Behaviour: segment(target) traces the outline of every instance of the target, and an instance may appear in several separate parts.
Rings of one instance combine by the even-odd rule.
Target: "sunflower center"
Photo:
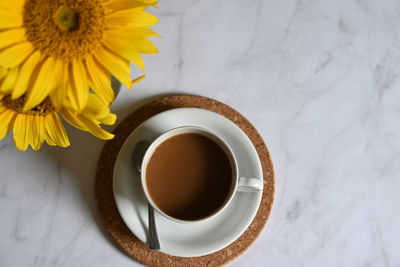
[[[10,95],[6,95],[1,101],[3,105],[7,107],[9,109],[13,110],[18,113],[33,115],[40,115],[44,116],[50,113],[52,113],[56,112],[56,110],[53,106],[50,99],[46,98],[42,103],[28,111],[24,111],[23,108],[26,100],[25,96],[23,96],[17,99],[13,100]]]
[[[39,50],[45,55],[54,57],[61,60],[66,63],[70,62],[74,59],[80,60],[93,53],[101,44],[104,32],[106,28],[104,7],[99,0],[65,0],[61,1],[49,0],[26,0],[24,8],[24,23],[27,39]]]
[[[79,13],[69,8],[64,6],[60,6],[55,14],[54,19],[55,24],[57,25],[60,30],[65,31],[72,31],[77,29],[79,25]]]

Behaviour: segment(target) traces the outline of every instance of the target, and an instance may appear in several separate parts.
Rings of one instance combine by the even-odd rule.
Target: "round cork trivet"
[[[115,138],[106,142],[100,156],[96,172],[96,196],[99,210],[106,228],[116,242],[124,252],[137,261],[148,266],[220,266],[226,264],[241,255],[257,238],[266,224],[271,210],[274,197],[274,172],[270,154],[261,136],[251,123],[237,111],[222,103],[209,98],[191,95],[173,95],[159,98],[144,105],[134,111],[117,126],[114,132]],[[114,199],[112,187],[113,169],[119,151],[125,140],[136,127],[149,118],[163,111],[182,107],[193,107],[206,109],[220,114],[232,121],[244,131],[252,142],[259,156],[262,165],[264,182],[263,196],[257,214],[249,227],[237,240],[228,246],[214,253],[199,257],[178,257],[151,250],[134,235],[130,231],[124,223],[117,209]]]

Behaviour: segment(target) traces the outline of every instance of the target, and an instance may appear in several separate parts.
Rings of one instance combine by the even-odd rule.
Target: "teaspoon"
[[[152,206],[148,203],[147,202],[148,208],[148,222],[149,226],[148,245],[150,249],[154,250],[158,250],[160,249],[160,245],[156,228],[156,225],[154,215],[154,210]],[[138,143],[135,147],[133,154],[133,160],[135,168],[139,174],[140,176],[141,172],[141,165],[143,157],[146,151],[150,144],[150,142],[146,140],[145,140],[138,142]]]

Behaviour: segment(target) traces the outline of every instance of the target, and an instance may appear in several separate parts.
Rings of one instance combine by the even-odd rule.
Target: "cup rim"
[[[222,137],[211,130],[197,126],[179,126],[164,132],[153,140],[147,149],[143,157],[141,165],[141,171],[140,175],[142,187],[146,198],[149,204],[156,210],[165,217],[173,221],[181,223],[190,223],[202,221],[210,219],[222,212],[229,204],[232,200],[236,191],[238,183],[238,177],[239,177],[237,160],[231,148]],[[212,213],[202,218],[194,220],[184,220],[172,217],[161,210],[153,201],[147,189],[146,176],[146,170],[147,164],[151,158],[157,147],[165,141],[174,136],[186,133],[194,133],[201,134],[209,138],[218,144],[222,148],[229,159],[232,169],[232,180],[230,192],[224,203],[216,210]],[[171,135],[174,131],[176,133]]]

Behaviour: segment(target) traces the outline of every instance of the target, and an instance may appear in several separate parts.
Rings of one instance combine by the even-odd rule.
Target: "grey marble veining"
[[[160,1],[160,10],[151,9],[161,20],[155,28],[164,38],[154,40],[161,52],[157,55],[144,56],[147,78],[130,92],[123,88],[112,108],[119,116],[119,121],[143,102],[156,96],[172,93],[187,93],[204,95],[225,102],[241,112],[256,126],[266,141],[273,157],[276,173],[276,200],[267,226],[253,246],[228,266],[400,266],[400,215],[397,207],[400,202],[400,82],[399,77],[400,51],[400,2],[396,0],[295,0],[277,1],[221,0],[175,1]],[[72,146],[66,149],[44,147],[38,152],[21,153],[14,148],[10,135],[0,142],[0,266],[140,266],[116,248],[106,233],[97,212],[94,194],[94,176],[96,164],[103,142],[68,126]],[[131,75],[136,76],[141,73],[134,67]]]

